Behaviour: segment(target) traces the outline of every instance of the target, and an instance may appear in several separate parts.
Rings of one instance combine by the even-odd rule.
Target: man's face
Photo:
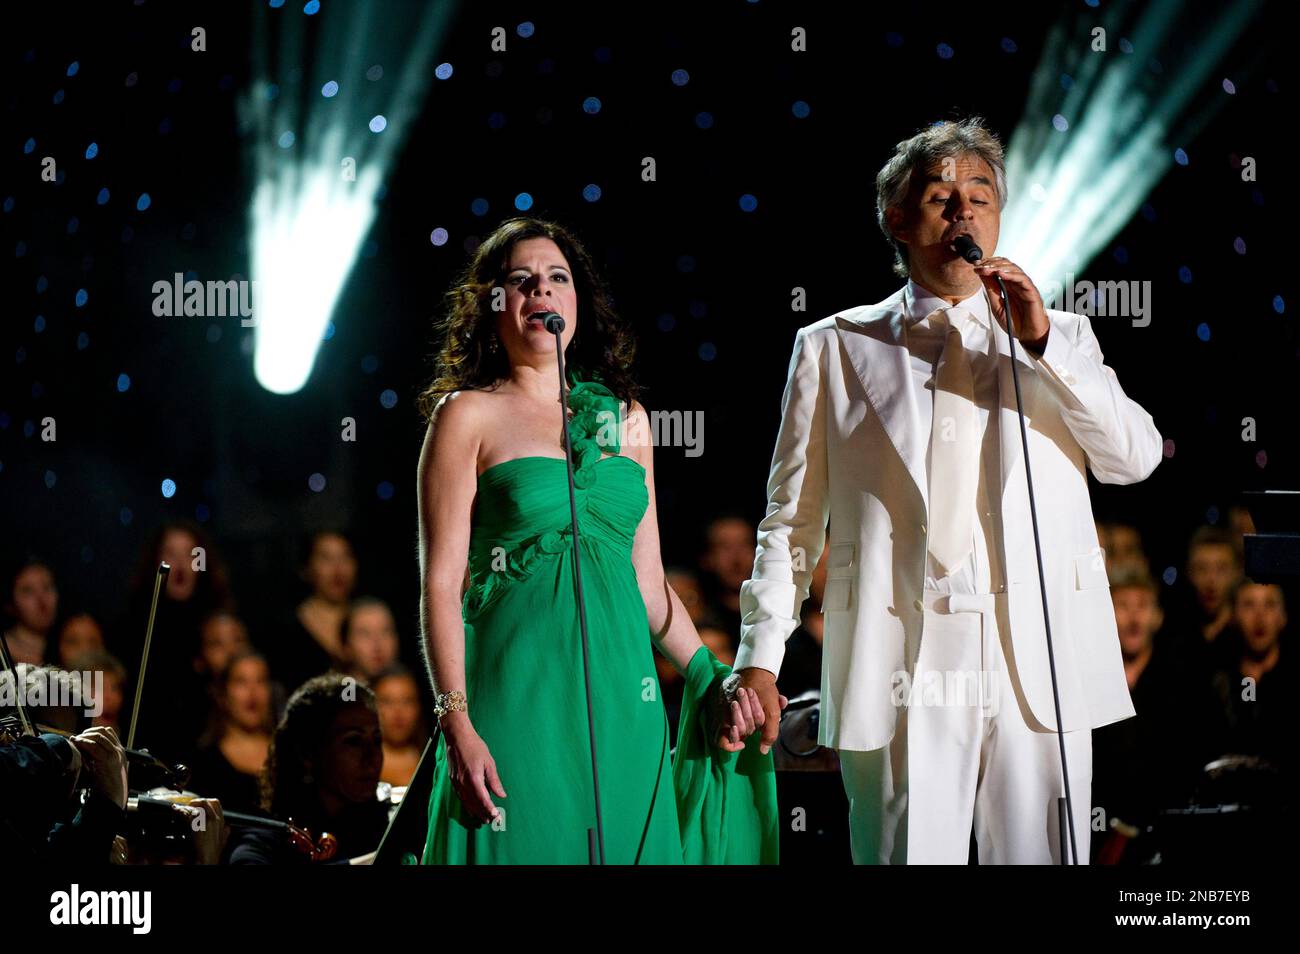
[[[704,561],[707,568],[713,572],[724,587],[730,591],[739,592],[741,585],[750,578],[754,565],[756,541],[755,531],[746,521],[737,519],[723,519],[716,522],[709,530],[709,545]]]
[[[984,160],[970,153],[945,159],[927,168],[921,181],[914,182],[903,209],[890,209],[886,213],[893,235],[906,245],[910,270],[913,277],[934,291],[974,287],[980,283],[971,265],[951,250],[950,245],[958,235],[969,234],[987,258],[994,254],[1000,230],[1000,214],[994,172]]]
[[[1266,655],[1277,644],[1279,636],[1286,624],[1286,615],[1280,589],[1274,585],[1249,584],[1242,587],[1236,595],[1234,610],[1234,620],[1244,639],[1250,653],[1256,656]]]
[[[356,582],[357,564],[350,545],[345,538],[330,534],[320,536],[315,542],[307,568],[308,579],[315,592],[330,602],[339,603],[347,600]]]
[[[1225,605],[1237,575],[1236,555],[1229,546],[1218,544],[1203,544],[1194,548],[1189,557],[1188,575],[1202,611],[1208,616],[1216,616]]]
[[[1128,586],[1111,590],[1122,654],[1127,660],[1139,656],[1149,645],[1162,620],[1162,613],[1154,594],[1143,586]]]
[[[1140,536],[1134,527],[1118,524],[1111,527],[1107,549],[1107,558],[1108,564],[1119,565],[1140,561],[1143,556]]]

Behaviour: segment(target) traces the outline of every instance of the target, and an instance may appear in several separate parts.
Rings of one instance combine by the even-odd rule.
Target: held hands
[[[1001,277],[1006,287],[1008,297],[1011,301],[1018,339],[1028,348],[1039,351],[1045,346],[1050,326],[1042,298],[1035,285],[1020,267],[1003,257],[992,257],[982,261],[973,268],[988,289],[994,317],[1006,331],[1007,323],[997,277]]]
[[[723,751],[734,752],[743,749],[747,738],[760,728],[764,731],[759,753],[766,755],[775,741],[779,729],[780,713],[788,703],[788,699],[777,691],[775,675],[765,670],[750,667],[738,672],[739,683],[730,702],[722,691],[714,702],[714,724],[719,727],[716,743]]]
[[[480,822],[491,822],[500,814],[500,810],[492,801],[487,787],[499,797],[506,798],[506,793],[498,776],[496,766],[486,744],[474,729],[465,710],[445,713],[441,720],[441,725],[446,741],[451,783],[456,794],[469,814]]]

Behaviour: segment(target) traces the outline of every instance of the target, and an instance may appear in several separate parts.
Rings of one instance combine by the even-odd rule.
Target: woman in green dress
[[[585,249],[563,226],[527,217],[508,220],[482,243],[449,294],[435,379],[421,399],[429,424],[418,468],[423,648],[440,714],[424,864],[586,864],[596,816],[562,425],[572,444],[596,754],[606,864],[776,863],[777,817],[772,756],[758,751],[763,712],[753,692],[721,687],[730,671],[702,644],[681,602],[665,581],[659,546],[649,423],[629,371],[634,347]],[[686,676],[686,688],[674,757],[651,643]],[[562,421],[554,337],[536,316],[546,311],[562,315],[570,418]]]

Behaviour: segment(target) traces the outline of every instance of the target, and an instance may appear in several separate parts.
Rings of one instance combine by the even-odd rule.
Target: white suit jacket
[[[890,743],[899,712],[893,701],[895,673],[913,673],[922,634],[922,592],[926,560],[927,486],[925,458],[930,436],[922,433],[903,335],[903,289],[880,304],[852,308],[800,329],[796,334],[768,485],[768,511],[758,528],[755,570],[741,590],[742,629],[735,669],[756,666],[777,673],[828,537],[819,743],[849,750],[872,750]],[[1162,458],[1163,441],[1147,411],[1125,395],[1085,316],[1048,309],[1050,333],[1041,359],[1016,346],[1065,732],[1096,727],[1133,716],[1102,550],[1098,543],[1084,469],[1104,483],[1128,484],[1148,477]],[[994,320],[999,369],[1003,541],[1010,633],[1007,657],[1019,705],[1037,728],[1055,730],[1056,724],[1008,335]]]

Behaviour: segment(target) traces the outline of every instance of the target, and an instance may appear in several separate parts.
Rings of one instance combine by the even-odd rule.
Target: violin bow
[[[141,700],[144,684],[158,604],[162,586],[172,568],[167,562],[161,561],[156,576],[143,650],[133,701],[131,720],[126,745],[126,749],[134,748],[134,743]]]
[[[9,650],[7,638],[2,628],[0,628],[0,666],[4,672],[10,673],[14,682],[14,704],[22,730],[24,735],[32,736],[36,735],[32,723],[28,717],[22,698],[26,694],[23,686],[19,684],[19,676]]]

